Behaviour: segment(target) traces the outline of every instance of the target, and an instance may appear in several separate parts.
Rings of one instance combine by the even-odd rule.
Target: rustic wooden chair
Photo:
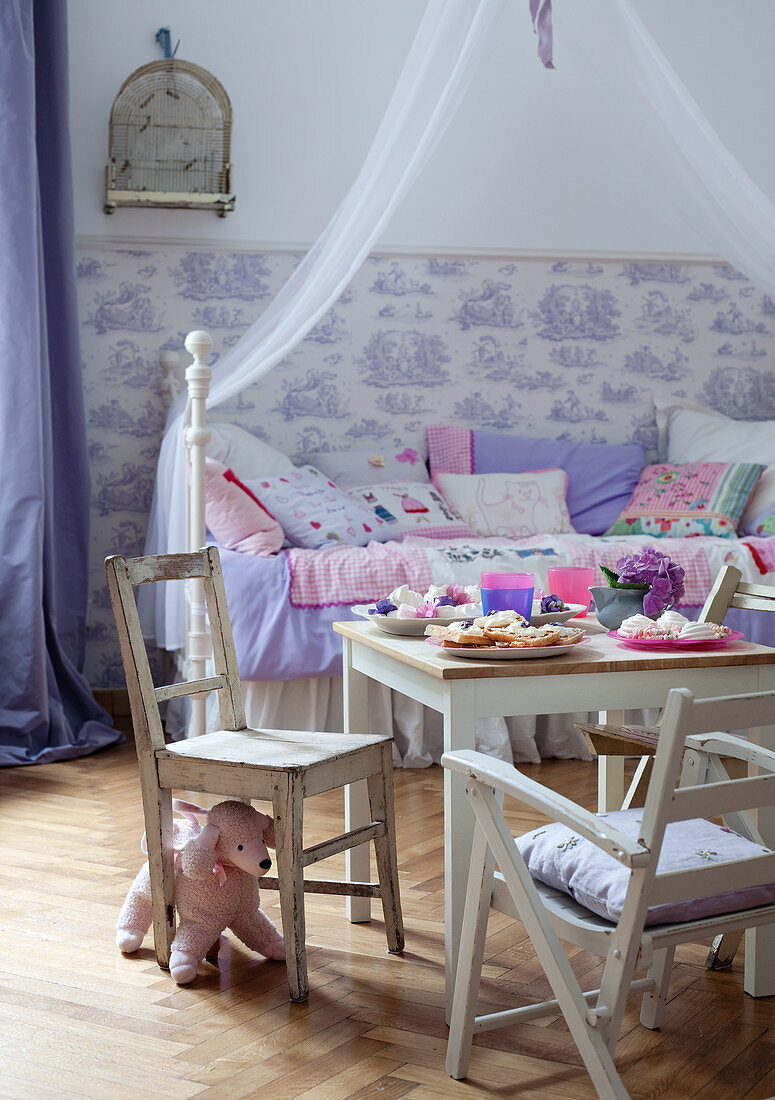
[[[404,944],[397,866],[393,794],[391,737],[384,735],[356,735],[249,729],[247,725],[218,551],[209,546],[197,552],[134,558],[115,556],[106,559],[106,574],[121,646],[139,765],[151,880],[155,948],[158,965],[167,969],[175,929],[172,833],[172,788],[209,793],[244,800],[269,800],[273,806],[276,838],[277,878],[262,877],[262,888],[278,888],[291,1001],[305,1001],[309,991],[305,945],[304,892],[381,897],[389,952],[399,953]],[[154,687],[138,614],[134,586],[160,581],[183,581],[201,578],[212,635],[214,676],[160,687]],[[303,849],[303,810],[304,798],[366,779],[372,823]],[[218,692],[222,730],[165,745],[159,705],[162,701],[214,690]],[[380,884],[304,879],[304,867],[373,839]]]
[[[621,808],[643,805],[649,781],[661,723],[661,715],[653,726],[601,724],[578,724],[591,751],[597,756],[636,756],[640,757]],[[736,566],[726,565],[720,570],[698,617],[698,621],[722,623],[730,608],[775,612],[775,588],[741,581],[742,573]],[[713,944],[706,963],[708,969],[719,970],[729,967],[733,961],[742,936],[742,932],[718,938]]]
[[[663,1018],[674,949],[678,943],[701,940],[717,931],[775,923],[775,853],[766,848],[750,822],[745,825],[749,840],[704,820],[702,828],[713,832],[714,842],[698,850],[698,822],[722,811],[741,823],[750,808],[775,805],[775,753],[737,736],[709,731],[771,724],[775,692],[696,701],[685,687],[669,692],[645,808],[597,816],[502,762],[470,750],[443,754],[442,765],[465,776],[476,825],[456,972],[446,1071],[457,1080],[467,1076],[473,1033],[561,1012],[600,1097],[628,1098],[613,1060],[629,994],[642,993],[641,1023],[657,1029]],[[556,998],[537,1004],[475,1016],[490,908],[523,921]],[[565,892],[536,880],[527,865],[546,868],[556,858],[559,862],[558,882],[583,871],[587,876],[585,899],[609,897],[618,879],[621,915],[608,919],[586,908]],[[501,809],[503,795],[511,796],[560,824],[541,826],[515,844]],[[568,941],[605,959],[600,988],[583,993],[559,940]],[[722,757],[754,763],[763,774],[734,780],[723,779]],[[649,909],[682,902],[679,913],[651,915],[673,923],[648,923]],[[674,868],[657,872],[658,861],[672,855]],[[685,866],[686,852],[696,852],[692,867]],[[684,756],[680,787],[676,787]]]

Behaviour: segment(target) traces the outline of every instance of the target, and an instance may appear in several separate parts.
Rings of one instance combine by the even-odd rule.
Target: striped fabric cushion
[[[645,467],[629,502],[616,521],[607,531],[606,535],[649,535],[655,537],[719,536],[733,537],[747,503],[765,466],[754,463],[734,463],[698,462],[683,464],[658,464]]]

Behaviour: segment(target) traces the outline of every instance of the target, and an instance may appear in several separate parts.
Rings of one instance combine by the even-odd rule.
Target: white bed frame
[[[187,334],[184,346],[193,359],[184,374],[187,391],[187,399],[184,417],[184,444],[187,452],[186,527],[186,551],[195,551],[206,544],[205,470],[206,449],[212,435],[206,425],[206,405],[212,374],[211,368],[203,361],[212,351],[213,342],[207,331],[197,330]],[[206,614],[203,582],[200,578],[186,581],[186,626],[183,658],[185,679],[197,679],[206,677],[206,665],[212,651],[210,634]],[[179,376],[180,357],[177,352],[164,350],[160,355],[160,365],[164,373],[161,386],[163,403],[169,408],[181,387]],[[187,733],[191,736],[206,732],[206,694],[190,697],[190,715]]]

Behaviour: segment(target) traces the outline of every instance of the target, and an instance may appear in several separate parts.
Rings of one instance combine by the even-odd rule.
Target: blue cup
[[[485,615],[493,611],[513,610],[520,614],[529,622],[531,616],[534,590],[534,575],[530,574],[482,573],[480,587],[483,611]]]

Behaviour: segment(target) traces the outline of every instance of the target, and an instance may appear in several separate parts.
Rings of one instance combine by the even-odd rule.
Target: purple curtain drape
[[[0,765],[46,763],[84,755],[123,739],[94,700],[82,673],[87,598],[89,483],[77,321],[68,115],[66,0],[1,0],[0,11],[0,401]]]

